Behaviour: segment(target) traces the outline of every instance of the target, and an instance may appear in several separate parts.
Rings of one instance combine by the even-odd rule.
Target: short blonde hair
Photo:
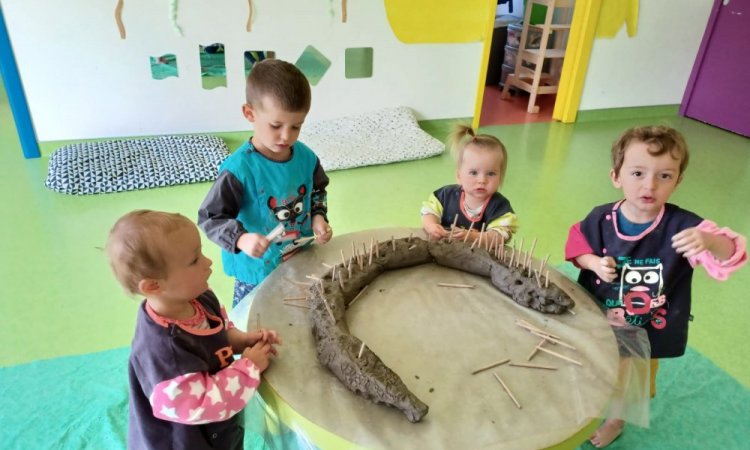
[[[626,148],[633,142],[641,142],[647,145],[649,154],[653,156],[659,156],[668,152],[674,160],[680,161],[679,171],[679,175],[683,174],[687,167],[689,159],[689,154],[687,145],[681,133],[671,127],[663,126],[637,126],[627,130],[614,142],[611,150],[612,162],[612,168],[618,177],[624,160]]]
[[[131,294],[136,294],[140,291],[138,286],[141,281],[148,278],[164,278],[167,274],[167,263],[164,257],[164,249],[160,244],[164,237],[170,233],[187,226],[195,226],[190,220],[179,214],[148,210],[136,210],[122,216],[115,224],[109,234],[106,245],[106,252],[113,272],[116,278],[127,292]]]
[[[470,126],[463,124],[456,124],[453,129],[449,137],[449,142],[451,146],[451,151],[455,158],[458,166],[460,167],[465,149],[470,143],[480,148],[498,153],[500,164],[500,178],[502,181],[505,177],[508,157],[506,148],[502,142],[496,137],[488,134],[476,134]]]

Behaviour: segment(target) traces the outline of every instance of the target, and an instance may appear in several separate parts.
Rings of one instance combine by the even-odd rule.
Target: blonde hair
[[[260,108],[263,98],[270,97],[277,101],[280,107],[289,112],[309,112],[311,101],[311,89],[308,81],[302,72],[293,64],[277,59],[266,59],[254,64],[246,80],[246,102],[256,108]]]
[[[641,142],[647,145],[649,154],[653,156],[659,156],[668,152],[673,159],[680,161],[679,172],[680,176],[686,170],[689,159],[689,154],[686,142],[681,133],[671,127],[663,126],[641,126],[628,129],[614,142],[611,150],[612,162],[612,168],[618,177],[624,160],[626,148],[633,142]]]
[[[451,147],[451,151],[456,160],[457,165],[460,167],[462,162],[465,149],[469,144],[471,144],[485,150],[497,152],[499,157],[500,167],[499,175],[502,181],[505,176],[507,165],[507,151],[504,145],[499,139],[494,136],[486,134],[476,134],[471,126],[463,124],[455,124],[448,139]]]
[[[186,226],[195,226],[190,220],[180,214],[146,210],[136,210],[122,216],[115,224],[109,234],[106,245],[106,252],[113,272],[116,278],[127,292],[131,294],[137,294],[139,290],[138,286],[141,280],[149,278],[164,278],[167,274],[167,263],[164,257],[164,250],[160,243],[166,235]]]

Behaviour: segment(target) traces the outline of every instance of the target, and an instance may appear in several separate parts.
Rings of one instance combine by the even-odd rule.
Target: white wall
[[[348,1],[348,23],[341,24],[338,0],[254,0],[255,14],[252,33],[246,32],[247,0],[224,0],[212,3],[202,0],[179,0],[178,22],[185,36],[178,36],[171,28],[168,0],[125,0],[123,18],[128,37],[121,41],[114,20],[115,0],[2,0],[3,11],[39,141],[164,134],[248,130],[250,126],[239,112],[244,99],[243,51],[248,50],[275,50],[277,58],[295,62],[307,45],[314,45],[332,61],[330,69],[313,91],[313,105],[307,121],[316,121],[388,106],[404,105],[412,108],[420,119],[468,117],[473,114],[483,43],[451,44],[404,44],[397,40],[387,22],[383,1]],[[201,86],[198,44],[225,43],[228,87],[204,91]],[[345,79],[344,52],[346,47],[372,47],[374,51],[373,78]],[[177,54],[179,78],[152,80],[148,58],[168,53]]]
[[[659,105],[680,104],[709,16],[713,0],[641,0],[637,35],[630,39],[624,26],[614,39],[597,38],[594,43],[579,110]]]

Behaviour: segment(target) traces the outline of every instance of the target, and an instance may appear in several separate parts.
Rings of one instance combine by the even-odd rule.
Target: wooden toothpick
[[[307,300],[307,297],[303,296],[296,296],[292,297],[286,297],[282,299],[285,301],[296,301]]]
[[[474,285],[464,284],[444,283],[437,283],[438,286],[444,287],[461,288],[465,288],[474,289],[475,287]]]
[[[524,264],[526,267],[530,267],[533,256],[533,254],[535,247],[537,243],[537,238],[534,238],[530,249],[528,254],[527,255],[526,263]]]
[[[367,289],[368,289],[369,285],[365,285],[359,292],[352,300],[349,304],[348,307],[351,307],[352,304],[362,296]]]
[[[538,346],[538,349],[544,352],[552,355],[570,362],[576,364],[580,366],[583,364],[578,361],[555,352],[542,347]]]
[[[509,359],[505,359],[498,361],[491,364],[478,369],[472,372],[471,374],[474,375],[486,370],[490,369],[509,362],[511,360]]]
[[[451,226],[449,236],[449,242],[452,242],[453,235],[456,225],[458,218],[458,214],[456,214],[454,218],[454,220]]]
[[[365,343],[364,340],[361,344],[358,354],[357,359],[360,359],[363,353],[365,347]]]
[[[325,297],[322,297],[322,300],[325,307],[334,323],[336,323],[336,319],[331,308],[330,307]]]
[[[556,370],[558,369],[555,367],[538,365],[532,364],[518,363],[514,363],[510,362],[508,366],[520,367],[537,369]]]
[[[286,302],[286,301],[282,303],[286,306],[296,307],[298,308],[311,309],[311,307],[305,304],[294,303],[292,302]]]
[[[498,373],[493,372],[493,374],[498,381],[511,399],[518,409],[522,408],[520,404],[516,399],[511,391],[501,378],[496,374]]]
[[[536,354],[539,351],[540,347],[547,341],[544,339],[542,339],[527,357],[527,361],[530,361]]]
[[[474,222],[471,222],[470,225],[469,229],[466,232],[466,234],[464,238],[463,242],[467,242],[469,235],[473,228]]]

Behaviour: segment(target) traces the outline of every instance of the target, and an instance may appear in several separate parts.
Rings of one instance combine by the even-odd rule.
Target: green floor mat
[[[127,362],[130,349],[124,348],[85,355],[52,359],[0,369],[0,447],[6,450],[77,449],[105,449],[112,450],[127,449],[128,387]],[[290,430],[265,413],[265,405],[259,396],[254,396],[245,410],[245,450],[265,450],[310,448]]]
[[[127,361],[129,349],[125,348],[91,354],[40,361],[0,369],[0,440],[3,449],[124,449],[126,445],[128,408],[127,399]],[[697,352],[689,349],[683,358],[662,360],[657,382],[657,397],[652,401],[651,428],[645,429],[629,426],[608,449],[722,449],[748,449],[747,438],[750,434],[750,390],[742,386]],[[245,449],[308,449],[310,445],[265,413],[263,401],[257,395],[246,409]],[[592,449],[591,444],[583,444],[580,449]]]
[[[657,394],[651,403],[651,427],[647,429],[627,425],[621,436],[606,448],[610,450],[636,449],[641,450],[691,449],[702,450],[710,449],[737,450],[750,448],[750,391],[697,352],[688,347],[684,357],[673,359],[662,359],[657,377]],[[579,448],[583,450],[594,449],[593,445],[587,443]]]

